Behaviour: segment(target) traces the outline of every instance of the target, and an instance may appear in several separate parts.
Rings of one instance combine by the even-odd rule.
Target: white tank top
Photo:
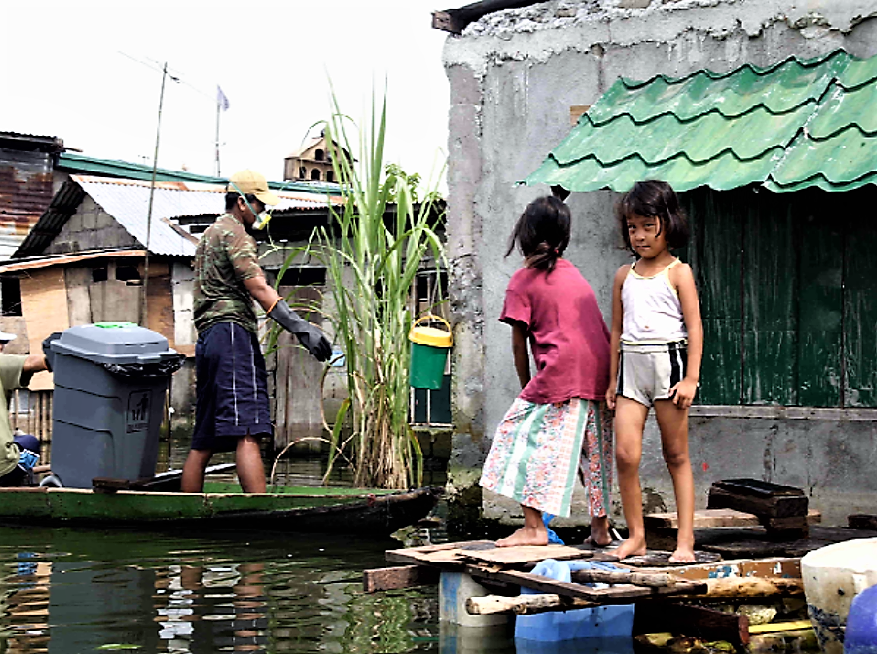
[[[641,276],[631,267],[622,287],[623,323],[622,342],[631,344],[638,343],[648,343],[663,344],[687,339],[687,333],[677,292],[671,285],[668,275],[668,270],[680,262],[676,259],[660,272],[650,277]]]

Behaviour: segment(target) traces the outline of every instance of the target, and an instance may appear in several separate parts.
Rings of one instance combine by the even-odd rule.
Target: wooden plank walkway
[[[661,630],[697,635],[711,640],[724,639],[741,646],[749,642],[749,622],[745,615],[727,614],[705,606],[691,606],[683,603],[690,600],[727,602],[731,598],[774,598],[803,595],[799,558],[776,558],[760,561],[723,561],[714,553],[697,551],[700,563],[668,566],[669,552],[649,551],[646,556],[614,561],[610,551],[563,545],[498,548],[493,541],[477,540],[386,551],[386,560],[397,566],[363,571],[365,593],[436,583],[441,572],[466,573],[494,595],[464,598],[467,614],[484,616],[502,614],[528,615],[614,604],[638,603],[635,633],[643,633],[661,626]],[[567,582],[532,573],[537,563],[548,559],[573,562],[592,561],[612,561],[619,569],[611,571],[589,569],[571,572],[571,580]],[[529,589],[534,594],[520,594],[520,587]]]

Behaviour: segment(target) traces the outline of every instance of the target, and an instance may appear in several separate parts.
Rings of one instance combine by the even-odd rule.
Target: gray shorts
[[[683,341],[666,344],[640,344],[636,345],[622,344],[620,356],[617,386],[617,394],[638,402],[647,407],[654,406],[654,400],[671,399],[670,389],[684,378],[687,370],[687,343]]]

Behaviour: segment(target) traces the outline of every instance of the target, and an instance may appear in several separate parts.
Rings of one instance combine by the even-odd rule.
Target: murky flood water
[[[436,590],[432,588],[375,595],[361,594],[361,570],[384,565],[383,550],[399,545],[398,541],[234,533],[199,534],[0,527],[0,585],[2,608],[0,619],[0,651],[73,653],[118,650],[172,652],[262,651],[267,652],[437,652],[439,638]]]

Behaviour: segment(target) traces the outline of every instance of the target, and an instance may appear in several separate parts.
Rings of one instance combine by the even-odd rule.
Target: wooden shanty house
[[[324,133],[317,136],[309,137],[302,146],[289,154],[284,161],[284,180],[334,183],[338,181],[335,177],[331,155],[332,150],[343,152],[349,160],[351,154],[336,144],[334,148],[330,148]]]

